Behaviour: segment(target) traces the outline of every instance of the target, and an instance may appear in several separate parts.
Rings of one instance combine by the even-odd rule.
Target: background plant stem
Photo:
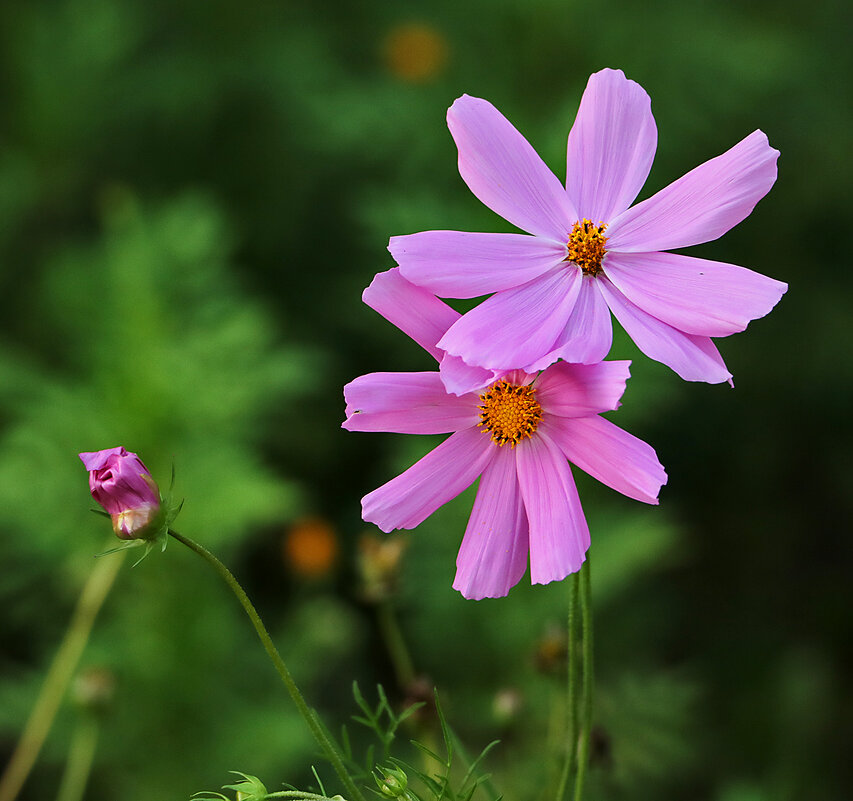
[[[125,559],[125,554],[121,552],[97,560],[83,588],[65,635],[47,674],[38,697],[15,750],[0,780],[0,801],[13,801],[18,795],[36,760],[51,727],[70,680],[74,673],[85,648],[97,615],[106,598]],[[108,545],[115,542],[112,536]]]
[[[57,796],[57,801],[82,801],[96,751],[99,729],[98,721],[90,715],[86,715],[78,724],[70,744],[66,766]]]
[[[203,558],[212,566],[233,592],[250,619],[266,651],[296,706],[345,788],[350,801],[365,801],[364,797],[345,767],[339,749],[333,742],[313,709],[309,707],[277,649],[254,606],[239,583],[229,569],[216,557],[201,545],[169,528],[169,535],[189,548]]]
[[[377,604],[376,612],[379,629],[393,667],[398,687],[404,693],[409,690],[415,677],[415,672],[412,659],[401,631],[391,601],[383,600]]]

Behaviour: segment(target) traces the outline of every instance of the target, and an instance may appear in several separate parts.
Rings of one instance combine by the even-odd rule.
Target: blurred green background
[[[336,727],[355,711],[348,684],[383,682],[396,703],[420,689],[399,686],[373,597],[359,576],[358,557],[371,557],[358,500],[435,444],[432,438],[342,432],[342,384],[365,371],[431,369],[429,357],[359,301],[362,288],[393,263],[385,249],[389,235],[429,229],[511,230],[462,184],[443,114],[461,92],[488,98],[525,134],[560,177],[565,170],[565,139],[589,73],[618,66],[651,93],[660,150],[642,198],[761,127],[781,153],[778,183],[749,218],[721,240],[688,252],[748,266],[791,284],[777,310],[741,335],[719,343],[737,387],[686,384],[618,337],[612,356],[636,359],[617,423],[654,444],[671,477],[658,509],[638,505],[576,473],[592,531],[598,687],[591,799],[831,800],[849,798],[851,725],[850,504],[850,250],[851,12],[842,2],[602,2],[226,2],[222,0],[43,0],[0,4],[0,764],[6,763],[109,527],[93,515],[78,451],[123,445],[139,453],[163,484],[174,460],[185,505],[179,528],[221,554],[244,580],[308,696]],[[87,793],[88,799],[179,799],[226,782],[229,768],[257,774],[274,790],[284,781],[308,786],[315,749],[238,608],[200,561],[176,545],[120,574],[80,666],[106,670],[115,680]],[[394,606],[417,671],[439,687],[449,716],[473,751],[501,738],[486,766],[508,799],[536,799],[550,776],[541,754],[561,688],[560,642],[568,585],[529,588],[526,577],[507,599],[467,603],[451,589],[456,552],[473,497],[470,490],[409,535]],[[66,703],[21,799],[54,799],[80,710]]]

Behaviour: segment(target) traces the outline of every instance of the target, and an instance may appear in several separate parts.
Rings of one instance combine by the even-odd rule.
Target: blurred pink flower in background
[[[387,532],[397,528],[412,529],[480,477],[479,489],[458,556],[454,587],[467,598],[502,597],[522,578],[529,556],[532,583],[548,583],[581,569],[589,543],[589,532],[568,462],[629,497],[654,505],[667,476],[651,447],[598,415],[618,408],[629,373],[629,361],[614,361],[588,365],[557,363],[536,376],[517,370],[491,379],[485,391],[454,395],[446,391],[439,372],[373,373],[355,379],[344,388],[348,430],[427,434],[451,433],[450,437],[402,474],[362,498],[363,518]],[[435,344],[458,314],[424,290],[409,283],[395,269],[378,275],[364,294],[364,300],[437,357]]]
[[[128,452],[123,446],[94,452],[85,452],[78,454],[89,473],[89,483],[92,496],[112,518],[114,531],[119,538],[127,540],[145,538],[153,521],[160,518],[161,502],[158,488],[141,459],[134,453]]]
[[[521,134],[489,102],[463,94],[450,108],[446,120],[458,148],[460,174],[473,193],[488,207],[530,235],[431,231],[391,238],[389,248],[406,279],[442,297],[469,298],[495,293],[448,328],[437,347],[465,362],[499,372],[518,368],[533,373],[560,359],[592,365],[606,357],[612,344],[611,312],[644,354],[671,367],[682,379],[718,383],[732,378],[712,340],[744,330],[749,322],[770,312],[788,286],[740,266],[662,252],[714,240],[744,219],[775,182],[778,151],[770,147],[765,134],[756,130],[724,154],[702,164],[651,197],[631,207],[649,173],[658,141],[648,93],[618,70],[606,69],[591,75],[568,139],[565,189]]]

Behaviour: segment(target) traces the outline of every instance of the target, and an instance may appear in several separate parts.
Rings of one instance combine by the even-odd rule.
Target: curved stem
[[[0,801],[13,801],[18,795],[36,760],[51,727],[69,682],[77,666],[86,646],[97,615],[105,600],[125,559],[125,553],[114,556],[101,558],[97,560],[84,586],[63,640],[49,669],[36,702],[29,717],[17,746],[0,780]],[[114,537],[110,538],[109,544],[114,543]]]
[[[575,784],[574,801],[581,801],[582,797],[586,770],[589,758],[592,724],[593,692],[593,629],[591,599],[590,563],[588,551],[586,562],[581,573],[581,593],[583,640],[583,684],[582,735],[578,757],[578,767]]]
[[[566,749],[563,768],[560,778],[556,797],[556,801],[562,801],[565,797],[577,748],[578,731],[577,708],[577,661],[576,656],[577,642],[576,631],[577,625],[576,621],[579,591],[579,572],[572,574],[569,599],[567,629],[567,685],[566,704],[567,720]]]
[[[210,564],[233,592],[251,621],[266,651],[298,710],[344,786],[349,796],[349,801],[365,801],[364,797],[347,771],[338,747],[333,743],[314,710],[309,707],[277,649],[254,606],[239,583],[227,567],[216,557],[201,545],[169,528],[169,535],[195,552]]]

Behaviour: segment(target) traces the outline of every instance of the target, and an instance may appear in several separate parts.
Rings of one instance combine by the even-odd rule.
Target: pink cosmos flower
[[[159,491],[147,468],[138,456],[121,447],[93,452],[86,452],[78,454],[89,473],[90,490],[93,497],[112,518],[114,531],[119,538],[127,540],[144,538],[151,529],[151,524],[160,517],[161,503]]]
[[[482,393],[449,394],[438,372],[374,373],[359,377],[345,387],[346,413],[345,430],[424,434],[451,433],[450,437],[402,474],[362,498],[363,518],[387,532],[397,528],[412,529],[479,478],[481,482],[458,556],[454,587],[467,598],[502,597],[522,578],[529,558],[532,583],[549,583],[580,569],[589,545],[589,532],[569,465],[569,461],[612,488],[632,498],[654,505],[667,476],[651,447],[598,415],[617,408],[624,390],[630,362],[618,361],[586,365],[558,363],[537,375],[518,370],[497,376]],[[391,320],[436,357],[442,356],[435,343],[460,315],[426,291],[411,284],[396,269],[377,275],[364,294],[364,301]]]
[[[458,148],[460,174],[473,193],[488,207],[531,235],[431,231],[391,238],[389,248],[406,279],[442,297],[469,298],[495,293],[448,328],[437,347],[471,364],[498,371],[519,368],[533,374],[559,359],[592,365],[608,355],[612,339],[611,312],[644,354],[671,367],[683,379],[718,383],[732,378],[711,339],[743,331],[749,322],[770,312],[788,285],[738,266],[664,252],[716,239],[745,218],[775,182],[778,151],[770,147],[765,134],[757,130],[722,155],[704,163],[643,202],[630,207],[649,174],[658,138],[647,92],[618,70],[605,69],[591,76],[569,135],[565,189],[516,128],[487,101],[464,95],[448,109],[447,123]]]

